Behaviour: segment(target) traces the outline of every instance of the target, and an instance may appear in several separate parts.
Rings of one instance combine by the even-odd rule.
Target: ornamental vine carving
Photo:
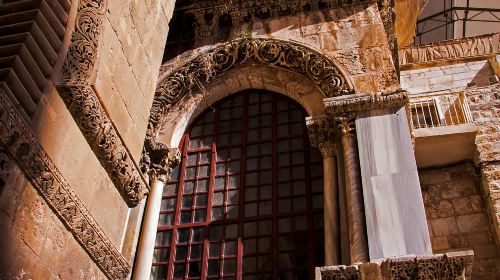
[[[0,144],[9,156],[14,159],[19,167],[33,186],[48,204],[77,241],[95,262],[98,266],[109,279],[125,279],[130,271],[130,267],[124,258],[95,221],[89,212],[38,142],[27,125],[11,103],[4,91],[0,89]]]
[[[98,51],[106,13],[107,0],[81,0],[76,15],[75,28],[71,36],[71,41],[66,59],[64,63],[59,83],[57,88],[67,107],[88,143],[122,197],[129,207],[135,207],[146,194],[148,190],[146,183],[136,163],[120,137],[118,132],[113,123],[106,113],[92,86],[95,78],[96,66],[98,59]]]
[[[317,85],[322,91],[326,97],[333,97],[352,93],[345,77],[333,62],[317,51],[299,44],[281,40],[260,38],[241,38],[219,45],[207,52],[201,54],[160,81],[157,87],[151,111],[149,123],[149,135],[153,135],[162,122],[162,116],[178,101],[183,97],[191,93],[196,88],[203,88],[203,83],[209,83],[227,71],[241,64],[248,63],[257,63],[272,67],[283,68],[301,74]]]
[[[68,51],[67,57],[63,65],[63,69],[61,75],[60,82],[65,85],[80,85],[92,83],[96,70],[97,58],[101,35],[103,28],[107,4],[107,0],[81,0],[77,11],[75,23],[75,29],[72,34],[71,41]]]
[[[110,178],[121,195],[129,207],[133,207],[137,205],[147,193],[146,183],[130,154],[121,141],[117,131],[107,116],[98,99],[91,87],[61,87],[59,92],[67,107],[73,116],[78,126],[103,167],[107,171]]]

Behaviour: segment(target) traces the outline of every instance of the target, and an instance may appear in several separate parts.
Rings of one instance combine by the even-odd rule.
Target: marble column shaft
[[[346,192],[347,212],[350,252],[350,259],[351,263],[357,263],[369,261],[368,248],[366,233],[366,227],[364,209],[361,180],[359,176],[360,170],[357,155],[357,149],[356,136],[351,132],[346,132],[342,134],[341,140],[344,159]]]
[[[163,190],[166,183],[160,180],[154,179],[151,184],[151,189],[149,194],[144,217],[137,253],[137,255],[133,277],[134,280],[150,279],[151,270],[158,223],[158,219],[160,212]]]
[[[323,156],[324,180],[324,218],[325,240],[325,265],[337,265],[341,263],[340,254],[340,234],[339,211],[339,203],[337,177],[337,162],[336,157],[331,154],[325,154],[322,150]]]

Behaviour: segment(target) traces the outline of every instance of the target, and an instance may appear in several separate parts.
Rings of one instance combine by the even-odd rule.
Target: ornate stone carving
[[[356,280],[360,279],[360,272],[358,266],[346,266],[341,265],[337,266],[332,266],[326,267],[316,268],[315,280]]]
[[[177,10],[173,12],[178,16],[188,13],[193,13],[195,17],[195,32],[198,39],[215,35],[217,29],[226,26],[240,26],[244,23],[249,23],[253,21],[293,15],[302,12],[307,12],[325,9],[331,9],[338,8],[342,6],[353,5],[371,2],[368,0],[325,0],[321,1],[315,0],[250,0],[245,1],[223,0],[211,1],[201,0],[196,0],[176,6]],[[222,21],[224,24],[220,27]]]
[[[439,254],[431,256],[416,257],[412,256],[404,257],[394,257],[383,260],[377,260],[367,263],[347,267],[342,265],[337,266],[319,267],[316,268],[316,280],[327,279],[358,279],[383,280],[471,280],[472,264],[474,258],[473,251],[463,251],[444,254]]]
[[[452,253],[421,257],[409,257],[395,258],[387,260],[382,263],[382,269],[385,275],[384,279],[389,279],[394,280],[399,279],[410,280],[459,279],[471,279],[471,272],[473,257],[472,250],[465,253]]]
[[[445,60],[461,58],[477,56],[482,56],[494,54],[499,52],[500,45],[499,36],[500,36],[497,32],[496,34],[483,35],[479,36],[463,38],[427,44],[406,47],[399,50],[399,64],[402,65],[406,64],[423,63],[441,60]]]
[[[106,171],[115,186],[129,207],[135,207],[145,195],[148,188],[139,168],[124,144],[111,120],[106,113],[91,85],[94,81],[100,40],[106,13],[106,0],[81,0],[79,5],[76,17],[75,29],[72,34],[71,41],[57,88],[72,115],[93,151]]]
[[[131,270],[124,258],[95,221],[63,176],[37,141],[27,125],[23,121],[19,114],[9,100],[4,92],[0,89],[0,144],[7,153],[13,158],[26,177],[84,249],[109,279],[125,279]]]
[[[311,145],[312,146],[320,150],[324,158],[335,156],[336,152],[336,143],[338,139],[338,132],[334,122],[330,119],[325,116],[318,117],[307,117],[306,121],[306,125],[308,129],[309,136]]]
[[[67,107],[73,116],[78,126],[92,149],[117,189],[129,207],[133,207],[137,205],[147,192],[146,184],[139,170],[128,151],[123,144],[116,129],[110,121],[100,103],[100,102],[90,86],[86,87],[60,87],[59,92]]]
[[[146,138],[141,160],[141,169],[144,174],[148,174],[149,177],[165,182],[169,179],[172,171],[176,166],[180,163],[181,157],[180,151],[176,148],[171,148],[162,143],[156,142],[150,138]]]
[[[295,43],[273,39],[255,38],[251,39],[237,39],[217,46],[207,52],[201,54],[160,81],[157,88],[150,115],[148,135],[152,135],[162,124],[162,116],[182,97],[191,93],[195,87],[203,88],[202,84],[210,82],[227,71],[243,63],[257,63],[272,67],[282,68],[299,73],[315,83],[327,97],[344,95],[352,93],[346,79],[333,62],[318,52],[302,45]]]
[[[72,34],[71,41],[66,59],[64,63],[60,79],[60,83],[66,85],[79,85],[92,84],[95,75],[99,44],[104,22],[107,4],[107,0],[81,0],[79,4],[75,22],[75,29]]]
[[[333,98],[328,98],[324,100],[325,107],[328,114],[335,116],[342,113],[360,111],[365,111],[375,109],[403,106],[409,102],[407,91],[396,91],[396,92],[385,94],[354,94],[350,96]]]

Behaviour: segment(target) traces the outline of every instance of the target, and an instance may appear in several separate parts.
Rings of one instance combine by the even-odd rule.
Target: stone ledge
[[[346,266],[341,265],[337,266],[317,267],[315,271],[315,280],[378,280],[408,279],[409,280],[445,279],[456,280],[461,279],[466,280],[471,279],[472,267],[472,263],[474,259],[474,255],[473,251],[469,250],[429,256],[416,256],[412,255],[400,257],[395,257],[373,260],[368,263],[363,263],[358,265]]]

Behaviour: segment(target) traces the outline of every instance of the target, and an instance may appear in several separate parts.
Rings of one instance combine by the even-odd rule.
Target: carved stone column
[[[345,178],[346,192],[347,216],[349,237],[350,259],[351,264],[365,262],[369,261],[368,247],[366,235],[366,228],[364,208],[361,180],[359,176],[360,171],[354,121],[355,119],[355,114],[345,114],[335,118],[341,137],[342,150],[344,161]]]
[[[337,178],[337,160],[335,155],[336,147],[334,140],[335,132],[333,123],[325,118],[308,118],[307,123],[312,147],[318,148],[322,154],[323,158],[324,178],[324,219],[325,241],[325,265],[337,265],[341,263],[340,252],[340,230],[339,207],[339,200]]]
[[[180,162],[180,154],[178,149],[172,149],[158,144],[152,145],[151,142],[145,141],[146,152],[143,152],[142,166],[148,174],[150,179],[150,190],[146,206],[137,253],[133,278],[138,280],[150,278],[151,269],[157,229],[162,199],[163,190],[165,185],[169,178],[172,171]]]

